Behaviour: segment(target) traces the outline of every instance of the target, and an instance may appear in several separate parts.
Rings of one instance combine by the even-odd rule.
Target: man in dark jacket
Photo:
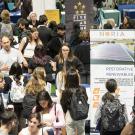
[[[47,23],[48,19],[47,19],[46,15],[40,15],[39,19],[39,23],[40,25],[38,27],[39,37],[41,40],[43,44],[43,45],[47,45],[49,41],[50,41],[52,37],[51,31],[48,27],[47,29],[47,25],[46,27]]]
[[[61,48],[63,43],[64,43],[65,33],[65,25],[61,24],[58,24],[57,27],[57,33],[56,34],[48,44],[47,46],[48,48],[48,55],[49,55],[53,58],[58,54]]]

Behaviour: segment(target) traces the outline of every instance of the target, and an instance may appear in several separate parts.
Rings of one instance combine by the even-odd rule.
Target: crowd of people
[[[31,2],[32,1],[28,0],[29,4],[22,1],[22,18],[19,19],[16,24],[12,23],[10,19],[10,12],[6,9],[7,3],[4,3],[1,11],[0,34],[0,118],[1,122],[0,129],[0,135],[74,135],[85,135],[85,124],[88,113],[88,103],[87,105],[88,98],[85,87],[80,84],[90,84],[90,41],[89,32],[85,30],[81,30],[80,26],[78,22],[73,22],[73,29],[71,33],[69,41],[66,41],[66,27],[63,23],[58,24],[54,21],[48,22],[47,16],[43,14],[37,20],[37,13],[32,11]],[[117,82],[113,79],[108,79],[106,85],[107,93],[102,97],[102,101],[97,111],[95,118],[95,122],[100,124],[100,128],[98,127],[101,135],[134,135],[135,120],[134,116],[135,112],[135,107],[133,107],[133,121],[129,123],[128,122],[126,110],[126,106],[122,105],[117,94]],[[105,113],[107,106],[112,107],[116,106],[121,120],[123,121],[119,124],[119,117],[116,118],[113,127],[109,126],[114,123],[111,119],[108,123]],[[134,27],[133,22],[126,15],[119,29],[129,29]],[[104,29],[114,29],[116,25],[114,20],[110,18],[104,26]],[[64,2],[63,0],[60,1],[55,5],[63,11],[63,7],[61,7]],[[14,10],[17,10],[20,0],[16,1]],[[52,86],[55,86],[55,93],[52,93]],[[77,104],[81,108],[77,111]],[[83,111],[82,108],[87,107]],[[75,111],[70,110],[74,108]],[[76,93],[76,97],[74,98],[75,93]],[[116,128],[116,122],[118,123]],[[94,2],[97,4],[102,4]]]
[[[66,37],[65,35],[66,31],[65,24],[58,24],[54,21],[48,22],[48,18],[44,15],[40,15],[39,19],[37,19],[37,15],[35,12],[31,11],[27,17],[22,12],[22,18],[19,19],[16,24],[11,22],[9,9],[5,9],[5,7],[1,12],[0,33],[0,80],[0,103],[0,121],[1,119],[0,134],[3,135],[31,135],[56,135],[65,134],[70,135],[72,134],[85,135],[85,122],[87,115],[82,119],[74,120],[70,114],[70,110],[67,104],[70,105],[72,98],[73,93],[76,92],[80,95],[84,95],[86,103],[88,99],[85,88],[80,85],[83,83],[89,84],[90,82],[89,78],[90,70],[90,55],[89,32],[80,30],[78,34],[72,34],[71,37],[72,43],[66,41]],[[51,88],[53,85],[55,88],[54,93],[52,93]],[[86,61],[83,55],[88,54]],[[60,7],[60,3],[57,1],[57,7]],[[66,93],[70,95],[68,98]],[[81,49],[84,47],[86,49]]]
[[[130,0],[109,0],[111,1],[103,0],[94,0],[94,5],[96,9],[95,8],[96,15],[94,19],[95,21],[95,25],[93,25],[93,28],[100,29],[134,29],[135,27],[135,22],[134,18],[131,18],[127,15],[129,14],[124,13],[124,11],[119,11],[118,5],[121,4],[127,4],[128,7],[128,4],[134,4],[134,1]],[[115,19],[110,14],[110,16],[107,20],[105,17],[105,21],[102,22],[102,17],[100,16],[101,12],[100,14],[100,9],[111,10],[118,10],[120,13],[120,23],[119,25],[117,24]]]

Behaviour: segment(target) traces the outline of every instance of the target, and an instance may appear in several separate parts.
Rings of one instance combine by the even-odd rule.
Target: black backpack
[[[125,116],[124,117],[125,112],[124,105],[122,105],[118,99],[114,99],[112,102],[109,100],[106,101],[101,108],[101,128],[104,130],[114,132],[120,130],[122,130],[126,123]]]
[[[28,119],[31,113],[32,113],[32,109],[33,109],[35,105],[36,107],[36,96],[35,96],[31,94],[26,94],[28,95],[24,95],[26,96],[24,97],[22,105],[23,105],[23,117],[27,119]]]
[[[89,105],[87,102],[87,101],[83,93],[80,92],[79,89],[75,91],[74,91],[72,95],[71,102],[69,107],[69,111],[71,116],[73,120],[82,120],[87,118],[88,117]]]

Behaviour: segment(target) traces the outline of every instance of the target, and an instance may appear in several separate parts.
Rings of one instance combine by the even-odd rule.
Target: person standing
[[[62,96],[60,102],[62,106],[63,110],[65,114],[66,128],[67,135],[76,135],[76,129],[78,134],[79,135],[85,135],[85,119],[83,119],[75,120],[71,114],[72,114],[71,111],[71,103],[74,93],[78,94],[80,98],[81,97],[83,96],[83,98],[86,102],[88,99],[85,88],[80,86],[80,77],[77,70],[72,67],[67,71],[65,83],[65,89],[62,93]],[[74,105],[74,110],[76,109],[76,105],[74,103],[75,107]],[[82,103],[79,99],[80,104],[82,104]]]

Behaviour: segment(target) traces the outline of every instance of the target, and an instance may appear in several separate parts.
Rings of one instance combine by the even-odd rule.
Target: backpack
[[[70,104],[69,109],[70,114],[73,120],[79,120],[86,119],[88,117],[89,105],[87,102],[87,100],[85,98],[84,94],[79,91],[79,89],[75,91],[74,91],[72,95]]]
[[[8,24],[4,23],[1,22],[0,25],[0,35],[2,36],[6,34],[12,37],[13,37],[13,28],[11,27],[13,27],[11,23],[6,23]]]
[[[32,113],[32,109],[36,106],[36,96],[35,96],[31,94],[26,94],[28,95],[24,95],[26,96],[24,97],[22,105],[23,105],[23,117],[27,119],[28,119],[31,113]]]
[[[120,99],[114,99],[112,102],[109,100],[106,101],[101,108],[101,128],[104,130],[114,132],[120,130],[122,130],[125,125],[126,121],[124,115],[124,105],[121,104],[119,100]]]
[[[23,77],[21,77],[20,81],[18,84],[14,78],[11,84],[10,96],[10,100],[14,103],[22,103],[23,101],[23,99],[25,95],[25,90],[24,86]]]

